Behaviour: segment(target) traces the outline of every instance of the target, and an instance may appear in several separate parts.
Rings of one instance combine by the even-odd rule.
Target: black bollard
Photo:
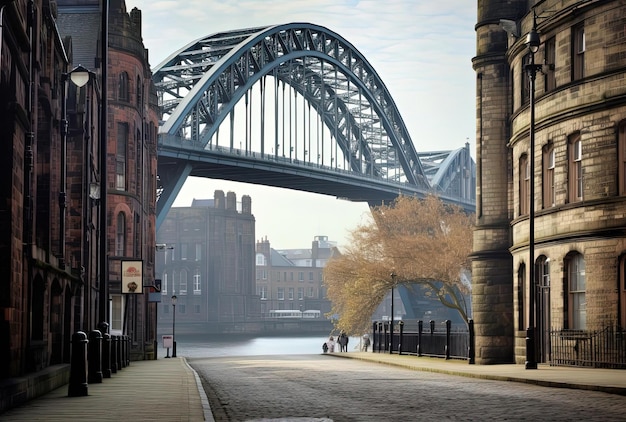
[[[130,366],[130,359],[131,341],[130,336],[126,335],[128,336],[125,336],[126,341],[125,342],[125,357],[126,361],[125,365],[128,366]]]
[[[101,368],[102,339],[102,333],[98,330],[93,330],[89,333],[88,354],[88,383],[102,383],[103,379],[103,374]]]
[[[116,349],[116,354],[118,371],[123,369],[124,367],[122,363],[124,359],[123,358],[123,343],[124,341],[123,336],[119,335],[121,336],[117,336]]]
[[[471,364],[475,364],[475,331],[473,318],[468,321],[469,332],[469,336],[468,357],[468,363]]]
[[[120,354],[121,360],[120,358],[121,365],[124,369],[127,365],[126,355],[127,349],[127,336],[123,335],[120,338]]]
[[[117,363],[118,362],[117,355],[117,348],[118,336],[116,335],[111,335],[111,352],[110,356],[111,364],[111,369],[112,373],[117,373],[118,368]]]
[[[98,327],[102,334],[102,346],[101,363],[101,367],[103,378],[111,378],[111,337],[108,331],[108,323],[102,321],[98,326]]]
[[[88,341],[87,336],[83,331],[78,331],[72,335],[71,361],[70,372],[70,378],[68,390],[68,396],[71,397],[88,396],[87,371],[87,347]]]

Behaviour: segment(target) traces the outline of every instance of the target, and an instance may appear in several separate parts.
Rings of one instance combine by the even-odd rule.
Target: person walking
[[[363,338],[363,349],[366,353],[367,352],[370,345],[370,339],[368,335],[366,333]]]

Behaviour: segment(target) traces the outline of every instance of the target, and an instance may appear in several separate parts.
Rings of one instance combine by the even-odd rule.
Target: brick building
[[[477,223],[474,239],[473,284],[473,309],[476,326],[476,359],[478,363],[524,362],[526,358],[526,328],[533,327],[537,362],[557,362],[556,353],[566,352],[582,356],[584,344],[571,339],[589,339],[594,331],[626,326],[626,109],[626,42],[624,28],[626,5],[619,1],[508,1],[478,0],[477,54],[473,61],[477,76]],[[524,42],[534,23],[540,37],[540,45],[534,59],[541,71],[537,73],[535,95],[534,157],[530,157],[530,83],[526,65],[530,63],[530,53]],[[535,253],[532,261],[529,256],[530,210],[534,212]],[[534,262],[535,278],[530,280],[528,268]],[[534,186],[535,198],[530,198],[530,183]],[[530,174],[530,159],[534,164],[534,174]]]
[[[331,305],[326,296],[323,284],[323,270],[328,260],[338,252],[335,242],[329,241],[327,236],[316,236],[312,242],[311,248],[297,249],[284,249],[278,250],[271,248],[270,243],[266,238],[256,243],[256,290],[261,299],[261,312],[264,317],[269,316],[271,310],[317,310],[321,311],[321,316],[331,311]]]
[[[149,284],[153,280],[156,165],[157,104],[146,53],[141,42],[141,14],[136,9],[127,14],[123,1],[110,1],[109,15],[111,23],[104,32],[111,32],[110,47],[109,85],[116,88],[122,60],[132,62],[132,104],[103,109],[105,91],[112,102],[117,101],[118,88],[104,91],[102,49],[102,3],[95,0],[23,1],[0,1],[0,160],[4,183],[0,189],[0,377],[2,382],[0,410],[16,404],[68,381],[71,337],[79,330],[90,334],[103,320],[110,323],[109,289],[113,299],[119,291],[117,242],[123,235],[128,245],[121,257],[142,260],[144,280]],[[149,357],[155,334],[155,305],[145,306],[146,293],[129,301],[133,309],[126,333],[133,339],[133,359]],[[110,130],[120,121],[128,122],[132,134],[123,148],[127,153],[121,161],[117,133]],[[123,189],[118,188],[115,170],[123,163],[130,171]],[[111,163],[106,185],[110,194],[103,198],[102,161]],[[129,214],[123,231],[113,224],[122,212]],[[103,224],[107,229],[107,250],[101,249]],[[103,133],[107,133],[108,156],[102,156]],[[102,271],[105,260],[109,263],[107,275]],[[99,124],[107,114],[108,126]],[[82,82],[74,78],[83,74]]]
[[[259,319],[259,299],[255,292],[254,277],[254,255],[255,221],[251,207],[251,197],[244,195],[239,206],[234,192],[228,192],[225,196],[223,191],[217,190],[211,200],[193,200],[191,207],[172,207],[158,231],[157,276],[161,281],[161,291],[162,299],[159,311],[159,332],[170,333],[173,320],[172,296],[176,296],[176,332],[202,332],[245,331],[246,322]]]

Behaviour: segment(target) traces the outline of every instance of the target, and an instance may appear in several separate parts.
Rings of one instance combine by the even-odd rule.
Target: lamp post
[[[535,314],[535,264],[534,260],[535,250],[535,202],[535,189],[534,182],[535,160],[535,83],[537,71],[541,71],[541,65],[535,65],[535,54],[538,50],[540,45],[540,38],[536,28],[536,14],[533,17],[533,26],[527,36],[526,44],[530,54],[530,63],[526,65],[526,70],[528,74],[530,84],[529,101],[530,114],[529,133],[530,150],[529,165],[530,180],[529,195],[529,274],[529,307],[528,324],[526,336],[526,356],[525,369],[537,369],[537,365],[535,353]]]
[[[389,351],[390,355],[392,353],[393,345],[394,320],[394,297],[395,281],[396,275],[393,271],[390,275],[390,276],[392,280],[391,293],[391,305],[390,314],[391,312],[390,321],[390,336]]]
[[[173,349],[172,358],[177,357],[176,354],[176,349],[175,328],[175,320],[176,312],[175,310],[177,301],[177,297],[178,296],[174,295],[171,297],[171,301],[173,309],[173,330],[172,335],[173,345]]]

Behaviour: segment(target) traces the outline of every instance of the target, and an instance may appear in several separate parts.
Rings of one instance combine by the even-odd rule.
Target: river
[[[322,345],[328,337],[318,335],[306,336],[264,336],[258,337],[234,335],[210,335],[198,335],[184,334],[176,336],[177,350],[177,355],[191,358],[225,356],[285,355],[306,354],[317,354],[322,353]],[[359,350],[361,340],[357,337],[350,337],[348,345],[348,352],[355,352]],[[160,341],[159,346],[159,357],[163,357],[167,354]]]

